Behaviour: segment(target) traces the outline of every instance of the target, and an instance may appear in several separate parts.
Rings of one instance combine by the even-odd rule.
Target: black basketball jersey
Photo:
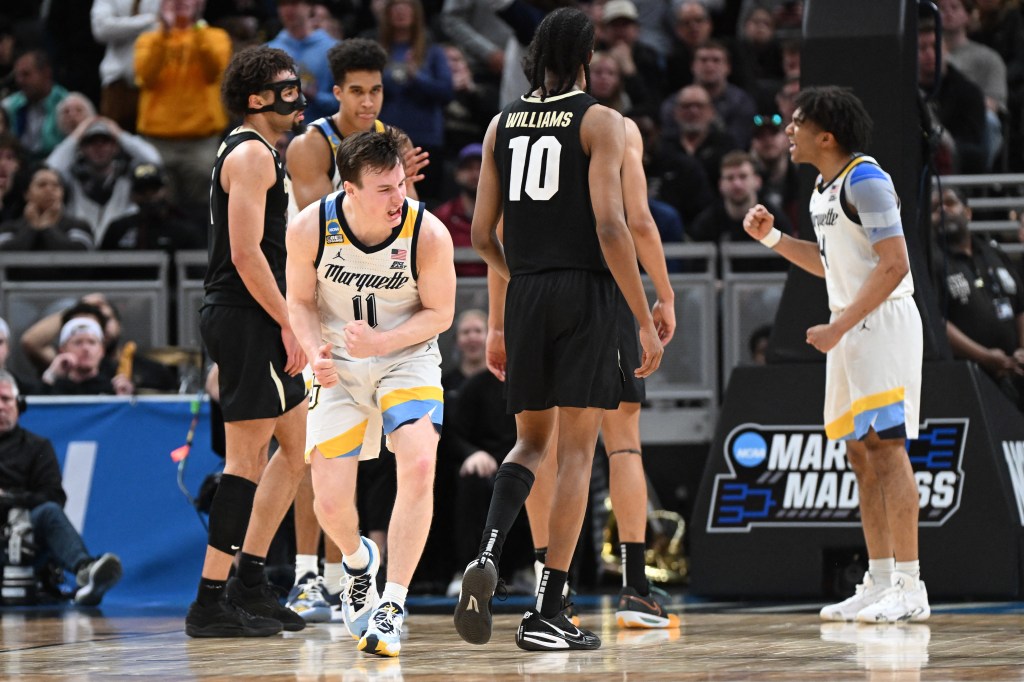
[[[254,131],[237,129],[221,143],[213,170],[211,183],[208,267],[205,282],[204,305],[260,306],[247,289],[231,259],[231,248],[228,224],[228,195],[221,186],[220,175],[224,160],[241,143],[250,140],[257,140],[266,145],[273,155],[276,166],[276,182],[266,193],[263,223],[263,235],[260,246],[281,292],[285,293],[285,267],[286,257],[285,238],[288,195],[285,186],[285,173],[282,162],[275,148]]]
[[[590,199],[589,180],[589,156],[584,152],[580,138],[581,123],[586,110],[597,101],[583,91],[575,91],[546,98],[523,97],[506,106],[501,113],[496,133],[494,153],[503,188],[504,246],[507,262],[512,275],[527,274],[564,269],[605,271]]]

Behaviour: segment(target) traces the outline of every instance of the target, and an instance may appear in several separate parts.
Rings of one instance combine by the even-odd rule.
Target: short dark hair
[[[97,306],[86,302],[79,301],[62,312],[61,317],[61,327],[72,319],[79,317],[90,317],[96,320],[104,331],[110,318]]]
[[[231,60],[223,77],[222,88],[222,98],[227,108],[234,114],[243,116],[247,113],[249,96],[260,92],[282,71],[291,71],[298,74],[294,61],[287,53],[280,49],[263,46],[253,46],[244,49],[235,54]]]
[[[388,128],[383,132],[362,132],[347,136],[343,140],[337,151],[337,165],[341,179],[361,187],[361,178],[365,170],[387,171],[402,163],[402,133],[394,128]]]
[[[345,80],[348,71],[360,71],[383,72],[388,60],[388,56],[381,45],[375,41],[363,38],[352,38],[341,41],[330,48],[327,54],[327,59],[335,84],[340,86]]]
[[[835,86],[819,86],[802,89],[795,99],[794,106],[800,109],[802,120],[811,121],[824,131],[832,134],[841,148],[848,153],[864,151],[869,144],[872,126],[872,120],[863,104],[850,88]]]
[[[548,14],[537,29],[523,62],[524,72],[530,82],[531,91],[539,89],[543,98],[568,92],[575,84],[579,68],[583,66],[588,84],[590,79],[588,61],[594,45],[595,29],[589,17],[579,9],[563,7]],[[549,92],[545,84],[545,71],[549,71],[558,79],[555,88]]]

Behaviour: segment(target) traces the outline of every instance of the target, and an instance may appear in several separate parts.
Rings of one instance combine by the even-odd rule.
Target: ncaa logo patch
[[[860,523],[859,497],[855,475],[846,458],[846,442],[827,440],[821,426],[766,426],[750,423],[737,426],[726,437],[723,452],[728,471],[715,476],[707,528],[708,533],[748,532],[757,527],[858,527]],[[927,419],[921,426],[918,439],[906,442],[919,493],[920,527],[943,526],[959,508],[964,480],[962,465],[969,419]]]

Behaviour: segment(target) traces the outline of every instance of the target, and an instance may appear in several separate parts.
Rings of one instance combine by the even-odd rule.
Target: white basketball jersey
[[[824,268],[830,310],[841,311],[850,305],[877,264],[879,258],[873,247],[866,230],[855,215],[850,214],[846,204],[848,189],[847,184],[851,171],[860,163],[871,163],[877,166],[877,162],[869,156],[858,156],[852,160],[828,186],[822,186],[820,176],[810,199],[810,214]],[[913,294],[914,288],[912,276],[909,271],[888,298],[894,299]]]
[[[369,246],[362,244],[353,234],[345,219],[342,209],[345,193],[339,190],[322,198],[320,204],[320,246],[316,262],[318,307],[320,311],[323,340],[333,344],[338,357],[353,360],[346,352],[343,328],[349,321],[362,320],[379,331],[394,329],[422,308],[416,277],[416,252],[418,235],[425,209],[421,202],[406,199],[400,224],[394,228],[390,237],[380,244]],[[395,358],[411,352],[422,352],[422,347],[431,344],[440,361],[435,337],[421,344],[397,351],[389,356]]]
[[[328,174],[331,180],[332,186],[335,191],[340,190],[343,184],[337,165],[336,159],[337,151],[344,137],[335,125],[332,117],[328,116],[317,119],[311,123],[303,134],[322,134],[328,143],[330,150],[330,162]],[[291,185],[292,181],[289,174],[285,180],[289,198],[287,216],[289,221],[299,212]],[[387,127],[379,120],[375,120],[373,129],[377,132],[384,132]]]

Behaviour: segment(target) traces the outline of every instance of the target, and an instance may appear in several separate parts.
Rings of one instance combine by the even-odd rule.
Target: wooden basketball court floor
[[[935,604],[931,620],[921,624],[881,626],[820,622],[816,613],[821,604],[708,603],[678,597],[668,607],[682,619],[680,628],[664,631],[622,631],[615,626],[612,597],[583,599],[583,624],[602,636],[602,648],[589,652],[524,652],[514,645],[514,631],[528,602],[500,605],[491,642],[481,647],[463,643],[452,627],[453,600],[412,601],[401,657],[389,660],[360,653],[342,624],[316,624],[300,632],[259,639],[192,640],[183,633],[184,608],[109,606],[89,611],[72,607],[0,609],[0,679],[22,681],[116,679],[193,680],[233,679],[309,682],[374,682],[490,680],[636,680],[640,681],[737,680],[857,680],[886,681],[949,680],[1024,681],[1024,603]]]

